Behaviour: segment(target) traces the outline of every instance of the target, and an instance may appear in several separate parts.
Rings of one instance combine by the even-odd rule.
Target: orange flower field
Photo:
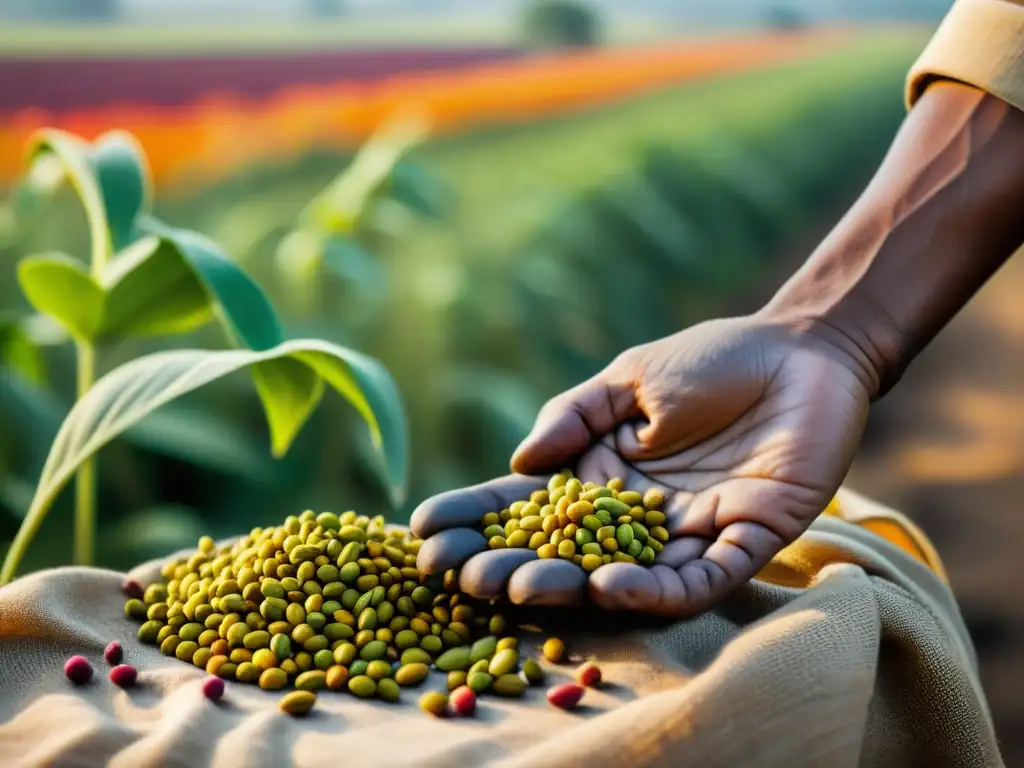
[[[113,105],[55,114],[33,108],[0,117],[0,184],[7,184],[24,171],[24,149],[30,133],[42,127],[58,127],[89,138],[114,128],[129,130],[138,137],[148,154],[156,184],[166,186],[183,177],[193,182],[211,181],[261,158],[283,159],[317,148],[345,149],[356,146],[398,110],[414,108],[427,116],[434,134],[452,134],[482,125],[532,121],[577,110],[675,83],[756,68],[812,55],[834,44],[841,31],[818,31],[810,33],[761,34],[704,42],[540,56],[482,64],[446,72],[412,72],[368,82],[341,81],[327,86],[291,86],[264,100],[251,101],[214,94],[186,106]]]

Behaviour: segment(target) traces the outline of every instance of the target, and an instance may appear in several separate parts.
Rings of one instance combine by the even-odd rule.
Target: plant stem
[[[75,563],[79,565],[91,565],[93,560],[96,508],[96,466],[94,457],[82,463],[77,472],[75,486]],[[77,345],[77,400],[81,400],[93,384],[95,373],[95,348],[89,343],[79,341]]]

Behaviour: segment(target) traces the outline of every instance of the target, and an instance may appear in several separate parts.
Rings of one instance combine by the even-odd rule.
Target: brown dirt
[[[953,586],[979,654],[982,680],[992,709],[1007,765],[1024,765],[1024,605],[1016,579],[1024,574],[1020,550],[1024,543],[1024,305],[1024,258],[1019,254],[983,290],[917,360],[901,382],[874,410],[861,452],[848,481],[850,486],[912,516],[931,536],[947,565]]]

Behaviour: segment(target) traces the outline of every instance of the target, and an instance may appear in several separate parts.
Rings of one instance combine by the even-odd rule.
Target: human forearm
[[[907,365],[1024,241],[1024,114],[992,96],[964,85],[942,82],[931,87],[911,111],[874,179],[854,206],[795,276],[788,281],[762,312],[763,316],[833,341],[859,364],[873,396],[879,396],[895,383]]]

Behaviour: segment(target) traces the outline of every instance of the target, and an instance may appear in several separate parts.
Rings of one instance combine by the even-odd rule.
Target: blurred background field
[[[213,237],[256,278],[277,305],[290,335],[323,337],[379,357],[396,378],[408,412],[412,460],[409,504],[392,510],[375,477],[363,427],[345,404],[328,396],[285,458],[270,459],[267,429],[253,386],[243,375],[169,405],[100,454],[100,565],[120,568],[192,543],[203,533],[226,536],[306,509],[382,513],[401,523],[426,495],[505,473],[511,452],[546,399],[598,370],[620,351],[712,316],[753,310],[801,261],[865,184],[903,116],[902,78],[949,2],[696,2],[528,3],[404,3],[123,0],[0,1],[0,307],[7,344],[0,382],[0,544],[7,546],[24,515],[51,440],[74,397],[73,349],[55,328],[28,312],[14,281],[14,264],[24,254],[58,250],[85,257],[89,231],[71,193],[39,197],[24,177],[26,140],[40,126],[60,127],[91,139],[113,128],[134,132],[150,158],[160,218]],[[1012,548],[1024,525],[1007,528],[1024,463],[1024,429],[992,414],[985,382],[972,383],[930,354],[878,411],[853,477],[855,487],[911,513],[940,543],[982,654],[982,669],[1008,755],[1024,757],[1024,709],[1016,692],[1024,617],[1006,582],[1018,563]],[[979,317],[975,305],[942,341],[965,349],[998,380],[1002,358],[1024,359],[1024,331],[1013,308]],[[301,221],[311,201],[341,178],[342,192],[355,190],[377,162],[384,171],[367,206],[356,196],[326,251],[311,259]],[[71,493],[66,493],[34,543],[22,571],[71,560]],[[224,346],[220,333],[205,329],[183,340],[121,343],[101,350],[100,370],[165,346]],[[411,147],[391,163],[393,131],[413,130]],[[989,354],[972,341],[980,333],[1011,352]],[[44,349],[35,358],[25,338]]]

